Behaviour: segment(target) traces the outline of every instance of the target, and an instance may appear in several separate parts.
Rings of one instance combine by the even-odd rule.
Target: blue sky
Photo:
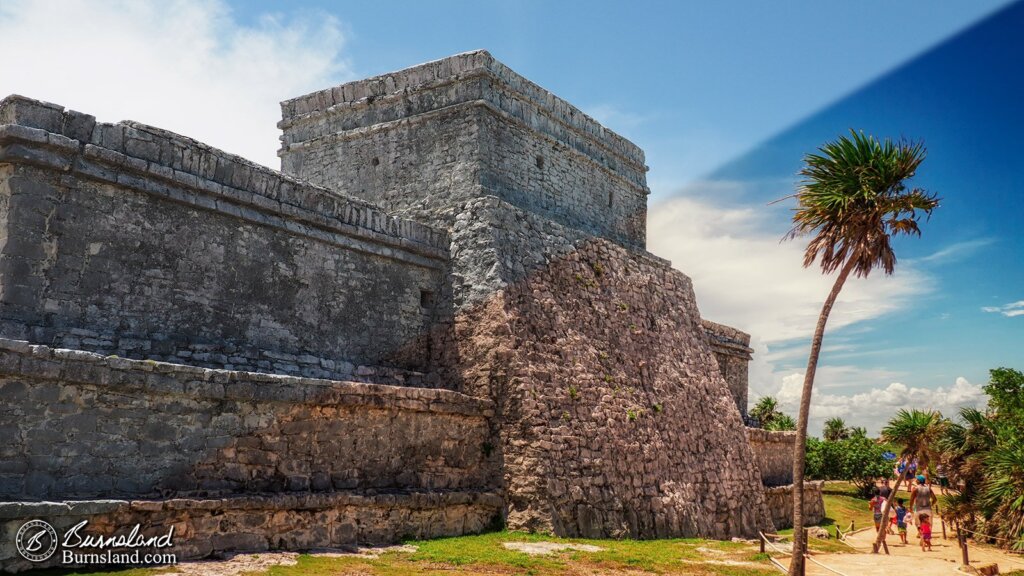
[[[0,48],[8,55],[0,79],[0,94],[21,93],[92,113],[107,122],[130,118],[174,130],[276,167],[278,101],[320,88],[472,49],[485,48],[514,69],[570,101],[646,149],[652,187],[649,247],[692,276],[704,315],[752,332],[756,351],[751,373],[752,395],[775,394],[792,409],[811,328],[829,281],[799,267],[800,245],[777,243],[788,223],[787,208],[766,203],[791,192],[801,155],[851,126],[883,136],[923,138],[931,152],[915,183],[938,191],[945,201],[919,239],[899,243],[900,269],[894,277],[857,282],[845,291],[826,341],[811,429],[834,414],[873,430],[898,407],[931,406],[947,411],[983,400],[979,389],[990,366],[1024,367],[1024,314],[1015,317],[1013,304],[1023,300],[1019,193],[1022,78],[1014,66],[1022,59],[1022,7],[1002,1],[935,2],[601,2],[539,1],[331,2],[297,1],[102,3],[68,0],[57,14],[43,1],[0,0]]]

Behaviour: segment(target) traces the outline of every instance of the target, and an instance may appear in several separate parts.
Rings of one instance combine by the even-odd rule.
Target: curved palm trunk
[[[905,478],[905,473],[901,472],[898,477],[894,488],[884,507],[883,512],[882,523],[873,546],[873,553],[878,553],[883,541],[885,540],[886,533],[885,529],[887,524],[890,512],[892,508],[891,504],[899,488],[901,481]],[[929,459],[925,456],[919,456],[919,463],[920,469],[928,470]],[[915,488],[911,480],[909,488],[912,492]]]
[[[805,560],[803,555],[806,551],[806,536],[804,530],[804,495],[803,486],[805,474],[806,442],[810,403],[816,369],[821,349],[824,331],[832,308],[856,261],[853,254],[843,267],[823,305],[813,338],[802,390],[801,401],[797,425],[793,466],[793,500],[794,504],[793,517],[793,554],[789,569],[790,576],[803,576]]]
[[[876,540],[873,545],[873,553],[878,553],[887,533],[887,529],[889,518],[889,514],[892,509],[892,503],[897,494],[905,474],[901,472],[897,477],[893,488],[883,507],[882,518],[878,533],[876,536]]]

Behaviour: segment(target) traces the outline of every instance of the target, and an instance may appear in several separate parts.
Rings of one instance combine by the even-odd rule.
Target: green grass
[[[873,515],[868,506],[868,500],[857,495],[857,489],[852,483],[844,482],[829,481],[824,485],[823,496],[826,512],[826,519],[821,525],[831,527],[837,525],[845,532],[849,530],[851,520],[857,529],[873,526]]]
[[[828,481],[823,488],[823,500],[825,508],[825,518],[817,525],[828,530],[832,538],[828,540],[813,538],[809,540],[810,551],[824,553],[847,553],[853,551],[849,546],[835,539],[835,527],[839,526],[843,532],[849,531],[850,523],[854,522],[855,529],[873,526],[873,515],[868,507],[867,501],[858,495],[856,487],[848,482]],[[777,532],[781,535],[791,537],[793,532],[792,528]]]

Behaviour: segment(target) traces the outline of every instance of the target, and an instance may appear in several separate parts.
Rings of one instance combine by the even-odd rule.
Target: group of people
[[[909,524],[916,527],[922,551],[931,551],[931,542],[932,524],[934,517],[933,506],[938,500],[925,475],[916,475],[917,485],[910,488],[909,511],[905,503],[905,499],[901,497],[895,498],[895,505],[890,513],[891,521],[886,527],[887,534],[898,533],[902,543],[907,544],[907,531]],[[872,510],[876,532],[880,528],[887,511],[892,494],[888,478],[884,478],[880,487],[874,489],[868,507]]]

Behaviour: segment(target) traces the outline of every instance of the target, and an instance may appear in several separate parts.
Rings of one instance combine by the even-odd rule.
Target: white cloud
[[[823,302],[834,281],[834,276],[823,276],[818,268],[802,268],[803,244],[800,240],[779,243],[783,233],[772,225],[787,218],[778,208],[745,203],[723,208],[711,200],[685,196],[671,199],[651,208],[648,223],[648,244],[651,251],[672,261],[674,266],[692,278],[703,316],[744,330],[772,347],[812,334]],[[830,332],[903,309],[915,298],[933,289],[932,279],[911,263],[902,263],[893,276],[887,277],[879,271],[867,279],[851,278],[844,288],[829,320]]]
[[[999,313],[1006,317],[1024,316],[1024,300],[1013,302],[1000,306],[990,306],[982,307],[981,310],[988,313]]]
[[[975,253],[981,249],[994,243],[994,239],[990,238],[980,238],[954,243],[942,248],[931,254],[917,260],[918,262],[927,263],[945,263],[953,261],[961,260]]]
[[[23,0],[4,0],[0,5],[0,50],[4,55],[4,71],[0,78],[0,97],[13,93],[49,101],[93,115],[102,121],[136,120],[183,134],[272,167],[277,167],[279,101],[351,79],[351,72],[339,53],[344,41],[339,22],[328,16],[311,15],[306,20],[263,15],[253,25],[239,23],[221,1],[177,0],[162,2],[95,2],[71,0],[58,3]]]
[[[886,423],[901,409],[937,410],[948,417],[954,416],[960,408],[965,406],[982,407],[987,399],[982,387],[971,383],[965,377],[958,377],[951,386],[932,388],[915,387],[896,382],[852,394],[837,394],[829,393],[816,384],[812,397],[809,429],[812,434],[820,433],[825,420],[834,417],[844,418],[848,426],[865,426],[870,434],[877,434]],[[803,372],[793,372],[782,377],[775,394],[782,411],[795,416],[798,411],[804,376]],[[823,378],[816,376],[816,381],[829,380],[827,373]]]

